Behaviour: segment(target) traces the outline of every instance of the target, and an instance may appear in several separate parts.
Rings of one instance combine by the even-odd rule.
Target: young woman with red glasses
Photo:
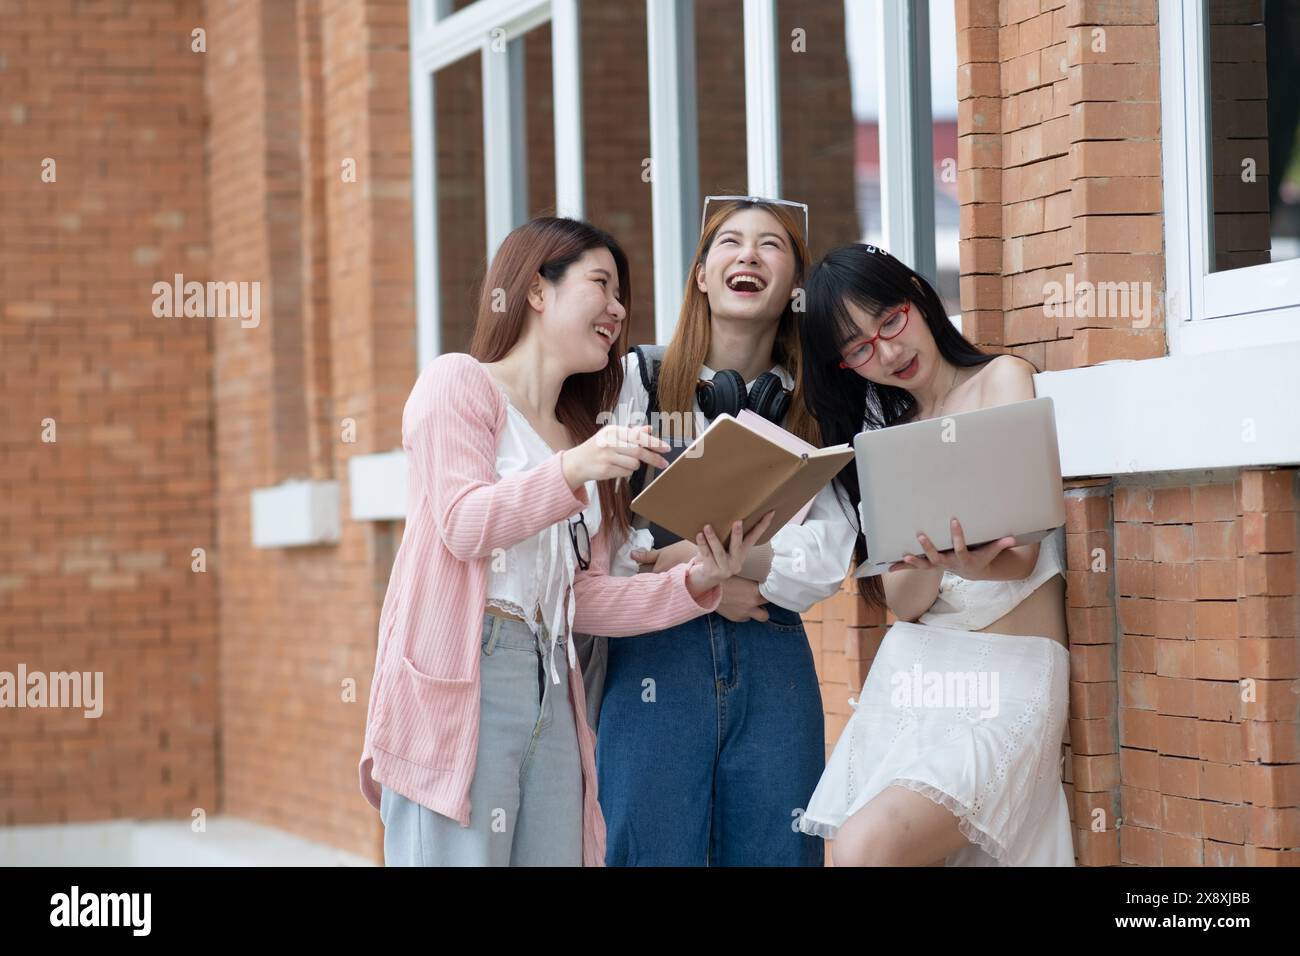
[[[859,579],[863,599],[892,611],[898,620],[885,635],[858,700],[799,826],[833,841],[836,865],[1074,865],[1068,808],[1060,776],[1060,750],[1067,712],[1069,668],[1059,532],[1024,547],[1008,537],[977,547],[965,546],[958,515],[952,518],[955,549],[939,552],[924,534],[918,534],[918,549],[878,577]],[[813,269],[807,284],[808,308],[800,323],[806,392],[826,444],[848,442],[859,432],[1034,398],[1033,366],[1017,357],[984,354],[955,330],[931,284],[894,257],[872,246],[857,244],[833,250]],[[984,677],[993,692],[986,708],[974,708],[929,692],[931,674]],[[837,477],[856,509],[861,497],[854,468]],[[866,542],[859,534],[854,551],[858,563],[867,558]],[[919,701],[913,695],[917,667],[927,690]]]

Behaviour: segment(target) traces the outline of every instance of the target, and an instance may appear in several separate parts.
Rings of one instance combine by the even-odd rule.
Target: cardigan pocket
[[[402,656],[402,673],[397,685],[402,688],[398,699],[389,698],[384,720],[375,728],[374,745],[407,761],[432,770],[452,771],[464,762],[463,745],[478,707],[476,683],[473,679],[454,680],[435,677],[417,670],[408,656]]]

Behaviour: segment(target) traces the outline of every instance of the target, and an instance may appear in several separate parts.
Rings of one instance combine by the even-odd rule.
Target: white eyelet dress
[[[1074,866],[1074,856],[1067,802],[1061,779],[1061,747],[1068,711],[1069,651],[1051,638],[980,632],[1063,569],[1059,528],[1042,540],[1038,560],[1029,577],[1020,581],[967,581],[945,573],[936,602],[916,623],[898,622],[886,633],[850,718],[799,823],[800,830],[832,840],[843,823],[887,787],[900,786],[918,792],[952,812],[969,845],[944,861],[949,866]]]
[[[564,641],[570,669],[576,667],[577,656],[571,635],[576,603],[572,595],[577,562],[568,524],[578,522],[576,516],[557,522],[530,539],[520,542],[490,559],[485,603],[523,618],[534,635],[538,633],[537,612],[540,608],[550,645],[548,664],[552,682],[559,685],[561,678],[555,664],[556,644]],[[496,466],[498,477],[537,467],[555,454],[523,414],[514,407],[504,389],[496,383],[506,400],[507,418],[498,443]],[[589,481],[585,486],[590,504],[582,513],[590,538],[594,539],[601,521],[597,482]]]

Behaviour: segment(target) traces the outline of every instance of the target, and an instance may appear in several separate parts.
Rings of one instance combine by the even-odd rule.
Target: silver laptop
[[[855,578],[881,574],[907,553],[923,553],[915,534],[923,531],[940,551],[952,548],[951,516],[960,520],[968,548],[1010,535],[1020,544],[1034,543],[1065,522],[1065,507],[1052,398],[1041,398],[859,433],[854,441],[861,500],[859,513],[870,557],[855,572]]]

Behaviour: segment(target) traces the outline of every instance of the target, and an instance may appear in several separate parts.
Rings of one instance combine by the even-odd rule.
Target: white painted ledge
[[[407,465],[405,452],[399,450],[386,453],[355,456],[349,459],[350,514],[354,521],[381,521],[404,520],[407,512]]]
[[[1054,398],[1063,477],[1084,477],[1262,465],[1285,465],[1300,462],[1300,341],[1263,347],[1112,363],[1035,375],[1037,395]]]
[[[340,538],[340,491],[338,481],[291,481],[267,488],[255,489],[251,494],[251,525],[253,546],[257,548],[282,548],[337,543]]]
[[[374,866],[374,861],[267,826],[231,817],[211,817],[206,822],[206,832],[194,833],[189,822],[181,820],[119,820],[85,823],[22,826],[0,828],[0,862],[9,866]]]

